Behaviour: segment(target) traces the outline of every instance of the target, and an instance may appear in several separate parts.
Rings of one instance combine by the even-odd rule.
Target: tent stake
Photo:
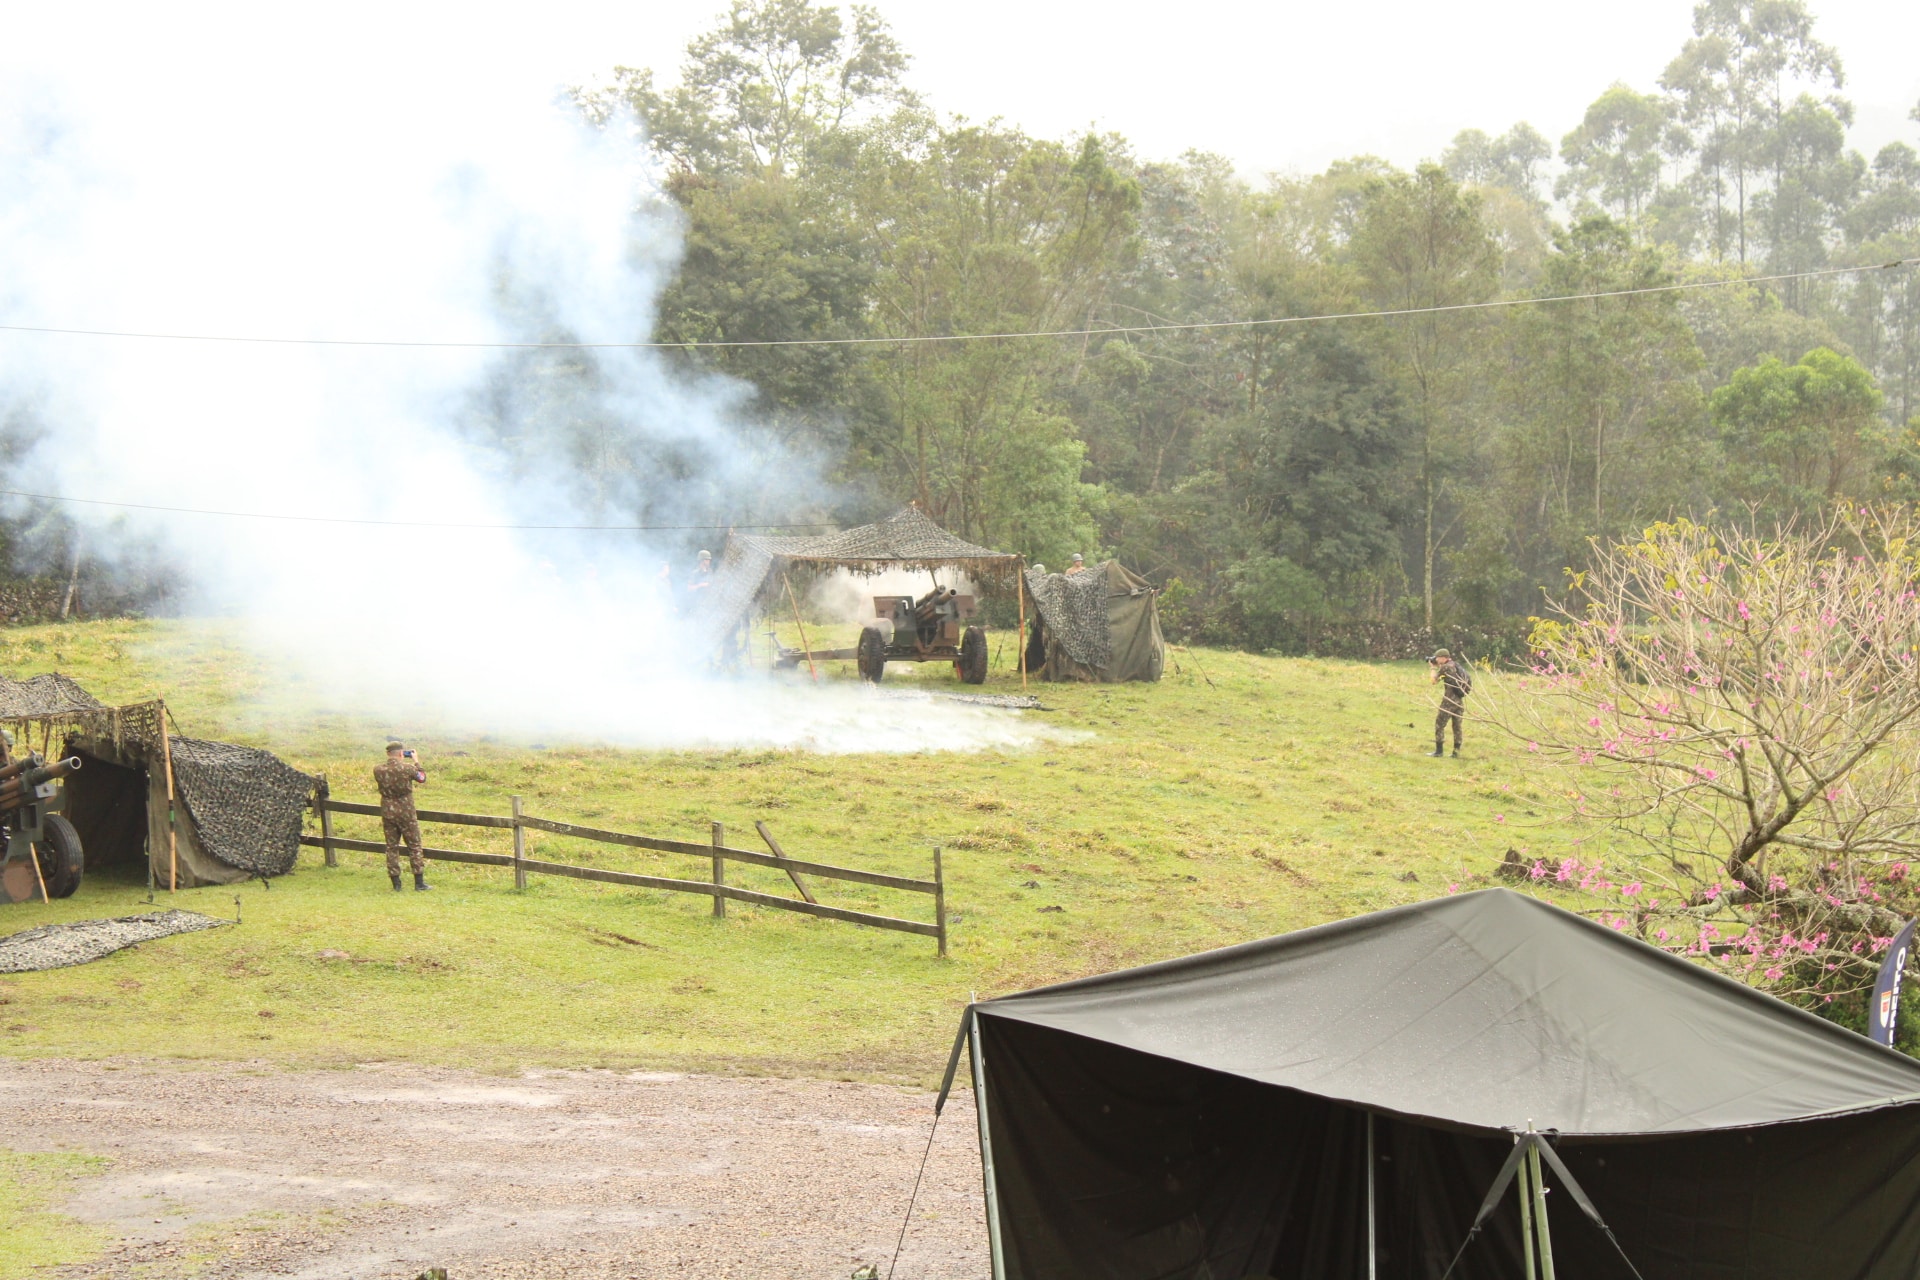
[[[1366,1117],[1366,1150],[1367,1166],[1366,1187],[1368,1280],[1377,1280],[1376,1192],[1375,1187],[1376,1158],[1375,1149],[1374,1114],[1369,1111]]]
[[[989,1239],[992,1280],[1007,1280],[1001,1237],[989,1126],[981,1037],[981,1020],[977,1015],[972,1017],[969,1038],[983,1177],[985,1205]]]

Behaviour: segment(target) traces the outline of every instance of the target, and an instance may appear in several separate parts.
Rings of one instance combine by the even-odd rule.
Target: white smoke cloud
[[[655,577],[693,533],[525,532],[473,525],[695,524],[786,516],[828,497],[811,459],[783,452],[748,421],[749,389],[723,379],[686,375],[653,351],[505,352],[491,347],[364,345],[644,340],[680,252],[679,228],[627,132],[587,129],[544,70],[460,62],[457,40],[433,56],[285,49],[253,61],[184,58],[190,39],[149,60],[127,58],[82,78],[17,43],[0,64],[0,324],[329,341],[343,345],[185,341],[0,332],[0,411],[33,421],[44,434],[19,476],[38,491],[121,503],[362,521],[251,520],[73,507],[94,553],[164,558],[185,575],[188,610],[236,617],[249,646],[331,706],[453,729],[656,745],[778,745],[830,750],[913,750],[1026,744],[1043,730],[1002,713],[954,705],[906,718],[860,692],[693,679]],[[471,527],[396,528],[383,520]]]

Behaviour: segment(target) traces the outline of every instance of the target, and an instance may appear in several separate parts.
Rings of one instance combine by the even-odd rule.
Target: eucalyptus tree
[[[1845,82],[1838,53],[1813,37],[1814,16],[1803,0],[1704,0],[1694,8],[1693,35],[1662,75],[1661,84],[1675,99],[1681,121],[1691,130],[1698,148],[1698,178],[1715,213],[1710,235],[1717,257],[1732,254],[1742,263],[1748,262],[1754,228],[1750,225],[1752,198],[1770,185],[1777,190],[1793,157],[1791,146],[1782,146],[1787,114],[1804,93],[1837,92]],[[1843,100],[1829,95],[1827,108],[1844,120],[1850,113]]]
[[[1562,139],[1560,154],[1568,169],[1555,184],[1555,195],[1564,200],[1598,205],[1630,223],[1647,211],[1660,189],[1663,165],[1675,132],[1672,102],[1657,95],[1641,94],[1617,81],[1588,107],[1581,124]]]
[[[1410,456],[1423,624],[1433,626],[1436,568],[1440,547],[1459,518],[1456,483],[1468,474],[1476,450],[1475,425],[1469,409],[1477,391],[1474,356],[1481,316],[1463,307],[1492,298],[1501,276],[1498,248],[1482,219],[1480,198],[1465,190],[1438,165],[1424,164],[1411,174],[1397,173],[1374,182],[1348,249],[1364,297],[1376,310],[1398,313],[1376,322],[1375,338],[1389,366],[1405,388],[1413,434]]]

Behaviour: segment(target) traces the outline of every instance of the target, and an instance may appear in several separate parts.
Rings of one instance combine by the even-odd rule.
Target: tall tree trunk
[[[81,539],[76,531],[71,550],[69,578],[61,605],[60,618],[66,621],[76,603],[81,554]]]

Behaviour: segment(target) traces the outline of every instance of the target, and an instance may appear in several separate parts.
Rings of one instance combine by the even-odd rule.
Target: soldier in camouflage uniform
[[[408,852],[416,891],[426,891],[429,887],[424,878],[424,853],[413,794],[414,784],[426,782],[426,776],[412,752],[396,741],[387,745],[387,759],[372,771],[380,795],[387,868],[394,892],[402,890],[400,855],[403,844]]]

